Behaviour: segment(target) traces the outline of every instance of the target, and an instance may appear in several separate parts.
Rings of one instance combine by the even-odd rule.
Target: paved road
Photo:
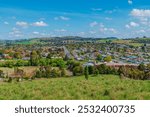
[[[71,55],[67,48],[64,46],[63,47],[65,55],[69,58],[71,58]]]

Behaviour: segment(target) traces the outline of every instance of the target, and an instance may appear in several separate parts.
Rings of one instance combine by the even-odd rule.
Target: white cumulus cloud
[[[14,27],[14,29],[13,27],[11,32],[9,32],[10,37],[22,37],[23,35],[23,33],[18,29]]]
[[[109,32],[113,33],[117,33],[117,31],[113,28],[102,27],[98,30],[100,30],[100,32],[104,33]]]
[[[4,23],[5,25],[9,25],[9,24],[6,20]]]
[[[96,31],[89,31],[90,34],[96,34]]]
[[[133,22],[129,22],[131,23],[125,25],[126,28],[137,27],[139,26],[139,24],[135,22],[131,21]]]
[[[134,22],[130,22],[130,26],[135,27],[139,26],[139,24]]]
[[[142,29],[142,30],[137,31],[137,33],[145,33],[146,31]]]
[[[63,16],[58,16],[60,17],[55,17],[54,20],[63,20],[67,21],[71,19],[70,18]]]
[[[125,25],[126,28],[130,28],[130,25],[128,24]]]
[[[103,9],[99,8],[93,8],[90,10],[95,11],[101,11]]]
[[[135,17],[150,17],[150,10],[148,8],[147,10],[141,9],[133,9],[130,14]]]
[[[85,36],[86,33],[84,32],[79,32],[78,35],[81,36]]]
[[[39,32],[35,31],[34,30],[33,34],[36,35],[41,34]]]
[[[48,26],[48,24],[42,21],[38,21],[40,22],[36,22],[32,24],[33,26],[42,27]]]
[[[16,23],[17,26],[26,27],[28,26],[28,23],[27,22],[19,21],[17,22]]]
[[[65,20],[70,20],[70,18],[62,16],[60,16],[60,19]]]
[[[132,5],[133,3],[133,1],[132,0],[128,0],[128,4]]]
[[[95,21],[91,23],[90,22],[90,27],[93,27],[99,24]]]
[[[67,32],[67,30],[63,29],[57,29],[54,31],[59,32]]]

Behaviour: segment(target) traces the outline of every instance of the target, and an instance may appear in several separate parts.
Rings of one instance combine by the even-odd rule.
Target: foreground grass
[[[109,99],[114,100],[119,99],[117,100],[124,99],[150,99],[150,81],[145,81],[125,80],[121,80],[120,81],[119,76],[109,75],[99,75],[101,76],[94,77],[90,77],[89,80],[84,80],[84,76],[80,77],[64,78],[48,79],[42,79],[31,81],[26,81],[18,83],[12,82],[14,83],[0,83],[0,99],[23,100],[27,99],[27,100],[31,99],[32,100],[43,100],[41,99],[47,100],[52,99],[63,100],[67,99],[71,100],[74,99],[93,100],[91,99],[97,100],[101,99],[102,100],[107,100]]]

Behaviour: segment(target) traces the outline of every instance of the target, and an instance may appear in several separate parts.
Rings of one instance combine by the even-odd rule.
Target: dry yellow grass
[[[31,66],[27,67],[20,67],[18,68],[24,70],[25,73],[27,77],[28,77],[33,74],[33,73],[37,68],[38,70],[38,67],[34,67]],[[5,74],[9,74],[7,75],[9,76],[14,73],[14,68],[0,67],[0,71],[1,69]]]

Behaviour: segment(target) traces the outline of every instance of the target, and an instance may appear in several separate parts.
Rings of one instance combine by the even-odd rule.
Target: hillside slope
[[[150,81],[143,81],[127,80],[123,80],[119,79],[119,76],[109,75],[99,75],[101,76],[94,77],[90,77],[89,80],[84,80],[84,76],[80,77],[66,78],[43,79],[36,80],[32,81],[26,81],[18,83],[12,82],[14,83],[5,83],[1,82],[0,85],[0,99],[4,99],[19,100],[23,99],[24,100],[30,100],[28,99],[35,100],[43,100],[41,99],[47,100],[51,99],[53,100],[58,99],[63,100],[68,99],[70,100],[75,99],[92,100],[92,99],[96,100],[102,99],[100,100],[105,100],[109,99],[114,100],[119,99],[150,99]]]

